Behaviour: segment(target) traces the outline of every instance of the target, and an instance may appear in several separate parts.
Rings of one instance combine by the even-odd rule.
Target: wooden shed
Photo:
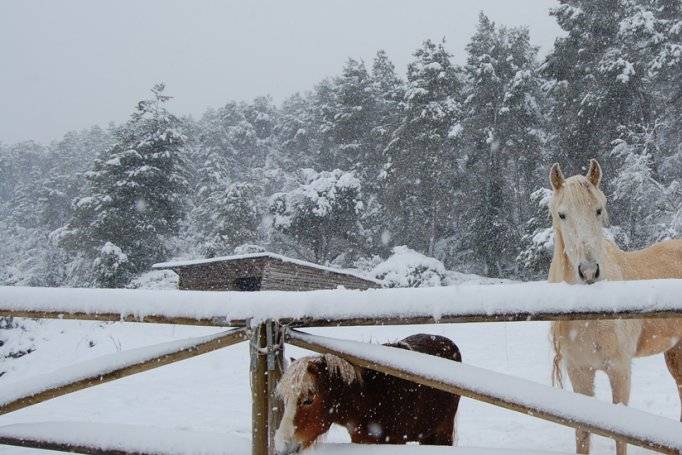
[[[334,289],[341,286],[350,289],[365,289],[382,287],[379,281],[359,275],[267,252],[185,261],[159,263],[151,266],[155,269],[170,269],[179,275],[179,289],[188,290],[222,290],[245,291],[276,290],[295,291]]]

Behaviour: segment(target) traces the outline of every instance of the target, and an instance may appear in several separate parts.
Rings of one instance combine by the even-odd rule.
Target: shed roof
[[[203,259],[176,261],[165,262],[153,264],[151,268],[158,269],[180,269],[188,267],[204,265],[214,263],[236,262],[244,260],[255,259],[269,259],[311,268],[326,272],[337,274],[352,276],[356,278],[375,283],[380,286],[384,284],[380,281],[356,272],[348,271],[325,266],[302,260],[287,257],[279,254],[268,252],[259,252],[239,255],[225,256]]]

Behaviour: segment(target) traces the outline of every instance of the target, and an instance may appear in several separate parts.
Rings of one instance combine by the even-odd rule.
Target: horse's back
[[[622,256],[625,260],[621,264],[624,280],[659,279],[682,278],[682,240],[675,239],[659,242],[644,249],[628,252],[624,252]],[[667,351],[670,347],[675,345],[682,335],[682,318],[667,318],[646,319],[639,321],[641,328],[634,356],[641,357],[653,355]]]
[[[422,444],[433,445],[452,445],[453,428],[460,397],[456,395],[373,370],[363,369],[364,393],[363,404],[370,410],[360,419],[362,424],[379,423],[383,429],[382,440],[374,441],[372,437],[364,438],[357,435],[353,442],[381,442],[404,443],[408,441],[418,441]],[[393,343],[383,344],[387,346],[432,355],[454,361],[461,361],[461,354],[456,344],[448,338],[436,335],[424,334],[415,334]]]
[[[677,239],[660,242],[643,249],[624,253],[625,263],[623,265],[624,280],[652,279],[669,278],[682,278],[682,240]]]
[[[395,343],[389,343],[385,345],[410,350],[426,354],[433,355],[443,358],[456,361],[462,361],[461,353],[458,347],[453,341],[446,337],[438,335],[426,334],[416,334],[407,337]]]

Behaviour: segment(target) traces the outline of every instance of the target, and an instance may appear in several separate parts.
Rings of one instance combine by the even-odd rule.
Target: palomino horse
[[[602,172],[597,160],[591,160],[587,174],[564,178],[558,164],[553,165],[550,172],[550,180],[553,191],[550,207],[554,231],[554,253],[549,272],[548,281],[591,284],[600,280],[631,280],[665,278],[682,278],[682,240],[663,241],[640,251],[624,252],[605,237],[602,229],[607,217],[605,196],[600,189]],[[682,343],[678,343],[682,336],[682,319],[635,320],[561,321],[552,323],[551,332],[555,352],[553,378],[561,386],[561,367],[563,362],[575,392],[593,396],[595,372],[602,369],[610,381],[613,403],[628,404],[631,382],[631,362],[633,357],[646,356],[664,352],[668,368],[676,382],[682,400]],[[576,430],[577,453],[589,453],[589,433],[584,430]],[[626,443],[617,442],[617,455],[626,454]]]
[[[354,443],[373,443],[404,444],[410,441],[416,441],[426,445],[453,445],[454,420],[460,397],[378,372],[354,366],[337,356],[326,354],[322,356],[306,357],[294,361],[285,372],[277,386],[277,393],[284,403],[284,415],[275,436],[275,451],[281,455],[296,452],[311,445],[335,423],[344,426],[349,432]],[[387,346],[416,351],[456,361],[462,361],[458,347],[448,338],[433,335],[417,334]]]

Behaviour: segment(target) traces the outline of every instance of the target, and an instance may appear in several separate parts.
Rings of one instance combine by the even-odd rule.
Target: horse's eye
[[[596,215],[599,216],[602,214],[602,208],[600,208],[596,210]]]
[[[302,401],[302,405],[307,406],[308,406],[312,405],[313,401],[313,399],[311,398],[307,398]]]
[[[559,213],[559,217],[563,220],[567,219],[566,218],[566,215],[563,213]]]

